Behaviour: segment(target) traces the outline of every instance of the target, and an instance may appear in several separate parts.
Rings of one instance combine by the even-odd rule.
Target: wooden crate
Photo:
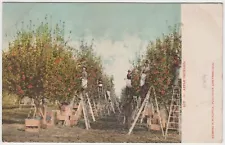
[[[149,128],[151,124],[151,118],[149,117],[147,117],[147,128]]]
[[[62,121],[66,120],[66,116],[64,115],[58,114],[57,116],[57,120]]]
[[[41,125],[41,121],[36,119],[25,119],[25,131],[30,132],[39,132]]]
[[[56,114],[60,113],[60,110],[52,110],[52,112]]]
[[[158,113],[155,113],[152,117],[152,124],[159,124],[160,123],[158,115]]]
[[[152,116],[153,114],[153,113],[152,109],[148,107],[146,110],[144,115],[147,116]]]
[[[159,124],[160,123],[158,118],[152,118],[151,122],[152,121],[151,123],[154,124]]]
[[[71,111],[71,116],[75,115],[76,113],[76,111],[74,110]]]
[[[78,116],[76,115],[72,115],[70,118],[70,120],[78,120]]]
[[[56,119],[60,121],[64,121],[66,116],[65,117],[65,112],[63,111],[58,110],[54,110],[55,113],[56,111]]]
[[[78,105],[76,103],[73,107],[73,109],[78,109]]]
[[[77,125],[78,121],[79,120],[70,120],[70,125],[73,126]]]
[[[76,111],[72,111],[72,114],[70,118],[70,125],[72,126],[77,125],[78,121],[78,116],[76,115]]]
[[[66,111],[60,111],[60,115],[62,116],[66,116]]]
[[[161,130],[161,128],[159,124],[151,124],[150,129],[152,130],[156,130],[157,131]]]

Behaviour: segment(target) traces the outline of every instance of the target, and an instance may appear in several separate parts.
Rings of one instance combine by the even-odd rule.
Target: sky
[[[103,62],[103,66],[107,74],[115,76],[114,77],[116,93],[118,96],[125,85],[125,79],[127,70],[132,68],[130,61],[135,60],[136,56],[144,54],[149,41],[154,41],[157,37],[161,37],[163,33],[166,34],[170,32],[169,26],[173,26],[180,23],[181,19],[181,4],[164,4],[116,3],[3,3],[3,49],[7,48],[8,43],[12,40],[15,35],[16,31],[22,27],[21,23],[24,22],[24,28],[32,19],[32,23],[36,25],[40,24],[44,19],[46,15],[52,16],[50,23],[54,24],[59,22],[60,20],[65,22],[65,38],[69,37],[69,31],[72,31],[71,38],[69,45],[76,47],[78,47],[80,40],[83,39],[90,44],[94,37],[94,49],[96,53],[102,57]]]

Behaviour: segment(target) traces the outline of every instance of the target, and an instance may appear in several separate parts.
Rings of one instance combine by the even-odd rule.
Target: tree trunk
[[[33,118],[36,116],[37,108],[36,104],[35,103],[34,108]]]
[[[40,112],[43,119],[43,124],[46,124],[46,120],[47,110],[46,106],[43,104],[41,105],[40,106]]]
[[[167,105],[163,100],[163,104],[165,108],[167,115],[168,117],[169,115],[169,111],[167,107]]]
[[[21,108],[21,100],[19,100],[19,108],[21,111],[22,106]]]
[[[126,103],[124,107],[125,121],[125,127],[128,129],[130,127],[132,118],[132,108],[131,103]]]

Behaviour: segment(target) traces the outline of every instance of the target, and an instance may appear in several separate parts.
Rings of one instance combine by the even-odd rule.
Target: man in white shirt
[[[147,59],[143,67],[141,74],[140,85],[140,89],[141,91],[140,94],[142,102],[141,100],[142,103],[148,91],[148,88],[146,87],[148,87],[146,83],[147,74],[150,70],[150,66],[148,61]]]
[[[87,89],[87,84],[88,82],[87,77],[88,75],[85,67],[83,67],[82,76],[82,89],[85,90]]]
[[[147,76],[144,70],[143,70],[141,74],[140,83],[140,87],[144,86],[145,84],[146,76]]]
[[[101,79],[100,80],[99,78],[98,83],[99,92],[103,91],[103,85]]]

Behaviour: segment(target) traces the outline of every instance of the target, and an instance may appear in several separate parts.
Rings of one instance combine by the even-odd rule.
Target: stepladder
[[[162,130],[162,134],[163,134],[163,130],[165,127],[165,120],[162,115],[161,110],[162,112],[162,108],[159,108],[159,104],[158,103],[157,98],[152,98],[150,97],[148,102],[146,104],[143,111],[142,110],[142,115],[140,119],[140,123],[143,123],[143,119],[145,118],[147,119],[146,126],[148,129],[149,130],[154,130],[158,131]]]
[[[171,100],[169,112],[169,114],[167,122],[166,130],[165,134],[165,138],[166,138],[168,134],[168,130],[174,130],[178,131],[179,135],[181,134],[181,100],[180,87],[176,86],[172,88],[174,89],[173,90]]]
[[[94,109],[93,105],[94,106],[93,102],[92,104],[90,99],[88,95],[89,94],[86,94],[88,106],[90,107],[88,107],[89,111],[91,114],[93,121],[96,121],[94,114],[93,107]]]
[[[96,105],[97,109],[95,109],[99,112],[97,113],[101,116],[100,117],[106,116],[104,115],[106,114],[108,110],[106,106],[105,100],[106,96],[104,95],[104,91],[102,87],[98,87],[98,99],[99,99]]]
[[[111,112],[116,113],[115,110],[115,109],[114,105],[112,101],[111,94],[109,91],[106,91],[105,95],[105,99],[107,106],[107,107],[110,113]]]
[[[136,97],[138,96],[133,96],[133,99],[135,104],[134,105],[135,107],[133,112],[132,113],[132,120],[134,120],[134,118],[138,112],[139,106],[140,108],[140,103],[141,99],[139,98]]]
[[[71,125],[77,125],[78,121],[82,115],[83,109],[82,102],[80,99],[79,104],[78,106],[74,106],[77,108],[74,108],[74,111],[75,113],[71,115],[71,123],[72,121]]]
[[[148,107],[151,103],[151,100],[154,100],[155,102],[156,107],[157,111],[157,113],[159,120],[160,128],[162,132],[163,137],[164,136],[164,132],[162,124],[162,122],[160,114],[159,107],[155,91],[155,89],[152,85],[150,88],[151,89],[149,89],[147,94],[139,109],[138,110],[137,114],[136,114],[132,124],[129,130],[128,135],[130,135],[134,128],[138,120],[141,115],[142,112],[145,112]]]
[[[91,129],[90,122],[88,115],[88,110],[87,105],[86,101],[87,103],[87,98],[83,96],[85,96],[85,95],[84,91],[82,94],[81,92],[80,99],[81,97],[82,107],[83,113],[85,124],[87,130]]]
[[[93,108],[92,106],[95,117],[96,116],[100,115],[98,113],[98,106],[95,101],[94,99],[93,102]]]

